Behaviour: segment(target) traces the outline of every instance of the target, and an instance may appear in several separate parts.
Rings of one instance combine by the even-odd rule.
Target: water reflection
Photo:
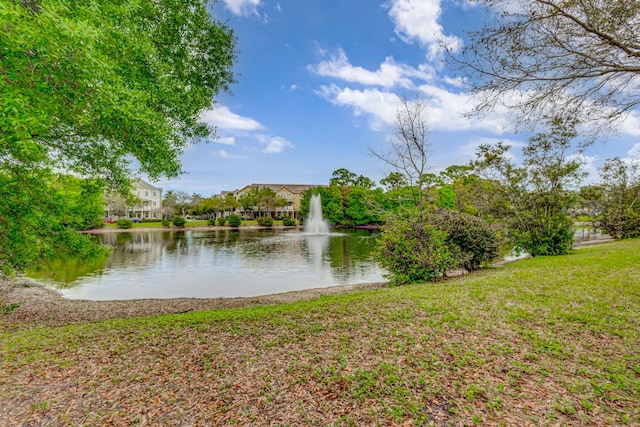
[[[370,232],[361,230],[321,236],[310,235],[293,230],[217,230],[213,231],[166,231],[101,234],[103,243],[113,248],[112,257],[89,271],[80,271],[72,264],[59,263],[54,267],[58,271],[66,269],[68,273],[58,275],[54,278],[42,271],[36,277],[53,279],[65,297],[77,299],[107,300],[116,299],[198,297],[226,297],[251,296],[334,285],[383,281],[383,272],[372,260],[371,253],[376,239]]]

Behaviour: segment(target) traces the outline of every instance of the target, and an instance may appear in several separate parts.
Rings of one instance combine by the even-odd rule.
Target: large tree
[[[601,126],[608,126],[612,119],[637,108],[640,101],[640,4],[634,1],[616,0],[474,0],[490,8],[492,18],[481,30],[470,32],[470,41],[461,54],[451,57],[466,69],[470,81],[481,100],[480,109],[491,108],[503,103],[516,108],[523,119],[535,122],[545,114],[584,114]]]
[[[203,0],[89,0],[80,2],[61,0],[0,0],[0,155],[0,187],[24,203],[0,205],[0,224],[12,224],[46,247],[57,231],[49,225],[56,222],[55,209],[38,205],[42,199],[28,195],[48,187],[47,180],[51,170],[70,172],[125,191],[132,175],[132,167],[154,179],[162,175],[175,176],[181,172],[179,155],[188,144],[208,135],[213,130],[199,120],[201,113],[212,105],[212,97],[227,89],[234,79],[231,69],[235,59],[233,32],[224,25],[213,20]],[[43,212],[42,224],[22,222],[18,219],[32,211]],[[3,252],[8,246],[8,233],[0,233]],[[60,243],[60,249],[71,248]]]
[[[502,143],[495,145],[481,145],[478,150],[478,158],[473,164],[475,171],[481,176],[494,183],[492,190],[496,192],[496,205],[502,209],[496,210],[496,215],[501,217],[506,222],[513,245],[533,255],[564,255],[569,249],[573,239],[572,220],[568,212],[574,205],[575,195],[572,191],[579,183],[583,175],[580,169],[582,164],[572,145],[572,141],[577,135],[575,128],[575,120],[557,117],[548,120],[549,131],[534,135],[523,149],[523,160],[521,165],[515,165],[509,152],[511,147]]]
[[[640,162],[623,159],[616,157],[605,162],[601,169],[601,192],[596,193],[597,210],[596,217],[598,226],[617,239],[621,239],[640,236]]]
[[[427,103],[424,99],[419,98],[411,99],[404,97],[399,104],[396,113],[395,127],[396,133],[390,140],[387,149],[379,151],[371,150],[372,154],[392,168],[396,172],[401,174],[410,189],[412,198],[417,209],[419,222],[423,220],[426,207],[426,193],[429,184],[424,179],[427,175],[429,155],[431,144],[429,139],[430,127],[425,114]]]

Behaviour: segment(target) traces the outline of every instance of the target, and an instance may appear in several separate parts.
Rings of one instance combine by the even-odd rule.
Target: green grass
[[[78,324],[53,328],[39,328],[0,333],[0,397],[9,425],[32,425],[47,420],[55,425],[151,424],[168,425],[380,425],[640,425],[640,239],[585,248],[563,257],[534,258],[447,282],[406,286],[317,299],[292,304]]]

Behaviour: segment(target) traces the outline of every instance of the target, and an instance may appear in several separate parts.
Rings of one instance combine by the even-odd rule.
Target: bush
[[[161,224],[164,227],[168,227],[170,225],[170,221],[167,219],[162,219]]]
[[[284,217],[282,221],[283,225],[286,226],[294,226],[296,225],[296,221],[293,219],[289,217]]]
[[[398,285],[440,280],[452,269],[458,265],[446,242],[447,234],[430,225],[422,223],[415,219],[403,219],[389,222],[383,227],[378,243],[376,258],[380,266],[384,268],[389,272],[386,276],[389,280],[390,285]]]
[[[569,216],[564,214],[559,214],[536,220],[532,218],[527,223],[527,228],[516,227],[512,227],[510,234],[516,248],[526,252],[533,256],[548,256],[563,255],[567,253],[571,247],[574,237],[573,222]]]
[[[219,218],[217,221],[217,225],[220,226],[224,226],[227,222],[227,218]]]
[[[214,218],[209,218],[207,221],[207,225],[211,226],[215,226],[216,224],[216,219]]]
[[[173,225],[177,227],[184,227],[185,223],[186,225],[186,221],[183,217],[177,216],[175,216],[172,221]]]
[[[229,226],[235,227],[239,227],[240,226],[242,221],[239,215],[235,214],[231,214],[233,215],[229,215],[228,220],[227,218]]]
[[[446,242],[453,247],[449,248],[457,259],[459,265],[470,271],[476,270],[480,269],[484,265],[489,263],[499,255],[500,242],[494,229],[485,221],[480,218],[460,212],[444,210],[434,216],[430,223],[438,229],[447,233]]]
[[[269,217],[262,217],[257,220],[257,221],[260,226],[268,227],[272,227],[274,222],[273,218]]]
[[[128,229],[132,228],[133,224],[133,222],[129,219],[119,219],[115,221],[116,226],[121,229]]]

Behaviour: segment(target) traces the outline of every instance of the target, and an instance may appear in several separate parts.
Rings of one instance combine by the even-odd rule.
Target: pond
[[[95,236],[114,249],[111,256],[102,262],[93,265],[60,261],[30,272],[31,276],[59,290],[64,297],[72,299],[109,300],[193,297],[197,298],[246,297],[322,287],[383,281],[384,271],[375,264],[371,254],[375,244],[376,234],[366,230],[350,230],[321,235],[313,235],[296,230],[273,229],[267,230],[163,231],[145,231],[126,233],[106,233]]]

